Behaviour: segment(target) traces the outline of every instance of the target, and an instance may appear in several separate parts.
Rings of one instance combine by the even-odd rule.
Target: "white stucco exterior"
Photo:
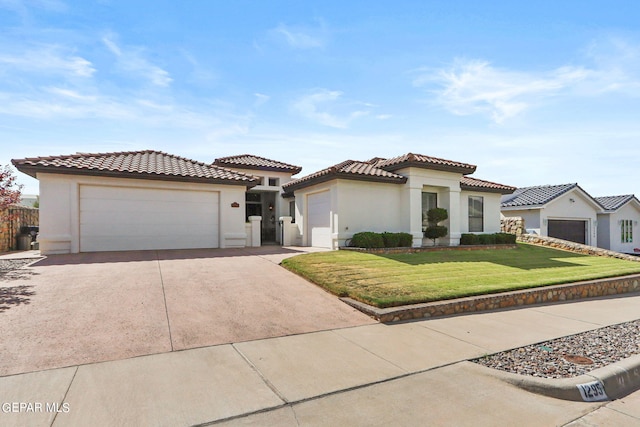
[[[407,232],[413,235],[413,247],[433,244],[430,239],[423,238],[422,197],[423,192],[437,193],[437,206],[447,209],[450,218],[441,224],[448,228],[449,232],[445,238],[439,240],[438,244],[459,245],[461,233],[468,231],[468,195],[478,195],[484,197],[484,233],[500,232],[500,194],[480,191],[461,191],[460,184],[461,174],[420,168],[410,167],[395,172],[408,177],[406,183],[393,183],[346,179],[335,179],[295,190],[296,217],[294,226],[301,237],[300,242],[303,246],[312,246],[312,230],[306,218],[309,214],[308,199],[315,194],[328,192],[330,202],[326,212],[331,238],[330,248],[335,249],[346,244],[355,233],[364,231],[383,232]]]
[[[634,198],[615,211],[611,212],[604,212],[597,215],[598,223],[598,245],[603,248],[623,253],[636,254],[640,253],[640,205]],[[623,225],[622,221],[631,221],[626,226],[631,228],[631,232],[632,238],[630,242],[623,241],[622,230]]]
[[[45,254],[75,253],[86,250],[81,247],[81,188],[93,188],[100,187],[108,189],[122,190],[122,194],[129,193],[144,195],[145,191],[171,193],[177,191],[187,192],[192,195],[201,193],[203,200],[217,201],[216,217],[203,228],[202,235],[195,236],[192,229],[182,229],[178,226],[174,231],[166,231],[171,237],[166,239],[171,247],[160,247],[154,242],[143,247],[134,245],[128,249],[157,249],[195,247],[245,247],[246,237],[244,216],[245,208],[245,187],[241,185],[224,185],[169,181],[116,178],[96,176],[37,173],[40,186],[40,233],[38,238],[41,252]],[[183,209],[168,209],[157,211],[157,215],[164,215],[167,223],[182,224],[186,222],[202,220],[198,213],[190,214],[186,205]],[[112,229],[114,236],[121,232],[117,218],[105,218],[105,228]],[[213,233],[210,228],[213,223],[217,229]],[[99,250],[110,250],[108,246]],[[133,188],[136,192],[127,192]],[[113,203],[125,203],[120,200]],[[129,221],[126,226],[132,226]],[[96,250],[93,246],[89,250]]]

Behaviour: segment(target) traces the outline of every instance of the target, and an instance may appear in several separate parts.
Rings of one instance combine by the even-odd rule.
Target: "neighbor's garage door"
[[[205,248],[219,247],[218,232],[218,204],[219,196],[218,192],[99,186],[84,186],[80,186],[80,251],[86,252],[126,250]]]
[[[576,220],[548,220],[548,236],[579,243],[586,244],[586,221]]]
[[[307,196],[307,225],[310,238],[309,245],[314,247],[331,248],[331,240],[330,217],[331,213],[330,206],[330,191],[313,194]]]

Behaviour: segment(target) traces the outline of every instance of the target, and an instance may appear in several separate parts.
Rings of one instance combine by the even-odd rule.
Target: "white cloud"
[[[325,35],[324,26],[317,30],[307,28],[293,27],[281,24],[271,31],[282,39],[284,39],[289,46],[296,49],[305,49],[320,48],[325,45]]]
[[[309,94],[302,96],[293,103],[293,109],[300,115],[325,126],[343,129],[348,127],[351,122],[358,118],[369,114],[369,110],[353,110],[351,105],[362,105],[362,103],[356,102],[342,102],[341,99],[343,93],[339,91],[332,91],[325,89],[318,89]],[[339,112],[334,111],[339,109]]]
[[[51,45],[25,51],[24,53],[16,54],[0,55],[0,66],[11,68],[26,72],[31,72],[49,74],[63,74],[69,76],[90,77],[94,74],[96,70],[91,62],[84,58],[79,56],[64,52],[66,50],[58,46]]]
[[[153,84],[157,86],[166,87],[170,85],[173,80],[167,71],[153,64],[144,58],[142,49],[135,47],[127,47],[123,49],[114,41],[112,36],[106,36],[101,39],[105,45],[117,58],[118,67],[124,72],[128,74],[135,74],[148,80]]]
[[[435,91],[438,102],[451,112],[458,115],[487,114],[497,123],[501,123],[510,118],[516,116],[536,103],[544,97],[553,96],[590,76],[592,71],[578,67],[562,67],[550,72],[539,74],[507,70],[493,67],[489,62],[478,60],[457,60],[450,68],[438,70],[434,72],[429,70],[414,80],[414,86],[424,86],[434,83],[440,87]]]
[[[258,107],[264,104],[270,100],[270,96],[260,93],[254,93],[254,95],[256,99],[254,103],[254,107]]]

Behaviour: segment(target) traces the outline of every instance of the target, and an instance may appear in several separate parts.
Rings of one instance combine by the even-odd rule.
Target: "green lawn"
[[[454,298],[592,279],[640,273],[640,262],[583,255],[526,244],[518,244],[517,249],[425,252],[410,254],[372,254],[349,251],[337,251],[306,254],[283,260],[283,266],[339,296],[346,296],[379,307],[386,307]]]

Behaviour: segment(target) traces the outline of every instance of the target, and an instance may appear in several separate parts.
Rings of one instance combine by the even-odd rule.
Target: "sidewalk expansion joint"
[[[232,343],[231,346],[245,361],[251,368],[262,380],[277,397],[285,403],[289,402],[285,396],[273,385],[247,357]]]
[[[168,330],[170,345],[172,353],[174,350],[172,335],[171,330],[170,321],[168,312],[168,308],[164,284],[159,255],[157,250],[156,253],[156,259],[158,264],[158,268],[161,284],[164,304]]]
[[[75,377],[78,371],[80,366],[76,366],[74,373],[68,386],[60,403],[61,408],[65,401],[71,387],[75,379]],[[59,412],[56,412],[52,420],[50,427],[54,425]]]

